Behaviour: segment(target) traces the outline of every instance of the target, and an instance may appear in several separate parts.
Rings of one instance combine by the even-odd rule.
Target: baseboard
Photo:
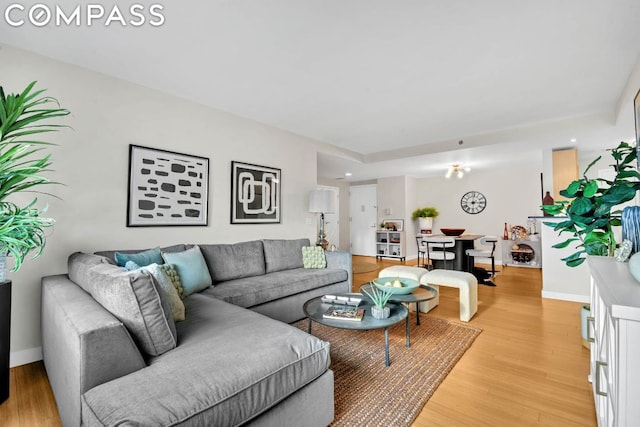
[[[42,347],[38,347],[29,349],[10,353],[10,367],[14,367],[31,363],[42,360],[43,358]]]
[[[590,303],[590,295],[583,295],[562,293],[545,291],[543,289],[542,294],[542,298],[554,299],[567,301],[585,303]]]

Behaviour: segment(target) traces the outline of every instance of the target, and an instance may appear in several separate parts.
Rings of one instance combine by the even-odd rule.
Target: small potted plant
[[[412,219],[419,219],[419,228],[422,234],[430,234],[433,228],[433,218],[437,217],[439,214],[438,210],[434,207],[422,207],[424,208],[419,208],[412,212]]]
[[[386,305],[389,300],[393,294],[391,291],[378,289],[375,285],[371,284],[370,287],[371,292],[369,292],[365,289],[361,290],[370,298],[374,305],[371,308],[371,313],[374,318],[379,319],[384,319],[390,317],[390,308]]]

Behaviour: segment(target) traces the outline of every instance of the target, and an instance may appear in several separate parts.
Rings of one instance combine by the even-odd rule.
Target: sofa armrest
[[[352,256],[350,252],[336,251],[325,251],[326,258],[327,262],[327,268],[337,268],[344,269],[347,273],[348,277],[347,281],[348,281],[349,290],[352,291]]]
[[[81,395],[95,386],[144,368],[146,364],[140,352],[122,323],[65,275],[42,277],[42,289],[41,322],[44,363],[55,398],[63,425],[81,425]]]

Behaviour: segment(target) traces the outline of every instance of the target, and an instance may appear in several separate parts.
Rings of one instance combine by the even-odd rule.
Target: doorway
[[[375,234],[377,227],[377,187],[374,183],[373,185],[354,186],[350,187],[350,231],[351,253],[355,255],[370,256],[376,256]]]
[[[334,244],[337,249],[340,249],[340,224],[339,220],[340,216],[339,191],[339,187],[325,186],[318,186],[317,189],[319,189],[332,192],[333,194],[335,205],[335,211],[333,212],[324,214],[325,222],[325,229],[326,239],[329,243],[328,249],[330,249]]]

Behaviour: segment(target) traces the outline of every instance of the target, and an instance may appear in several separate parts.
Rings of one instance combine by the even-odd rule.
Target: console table
[[[637,425],[640,418],[640,345],[640,284],[630,275],[628,263],[619,263],[612,257],[590,256],[588,261],[591,278],[591,315],[588,319],[588,338],[591,342],[590,359],[590,373],[589,377],[592,382],[598,425],[605,426],[628,426]]]

